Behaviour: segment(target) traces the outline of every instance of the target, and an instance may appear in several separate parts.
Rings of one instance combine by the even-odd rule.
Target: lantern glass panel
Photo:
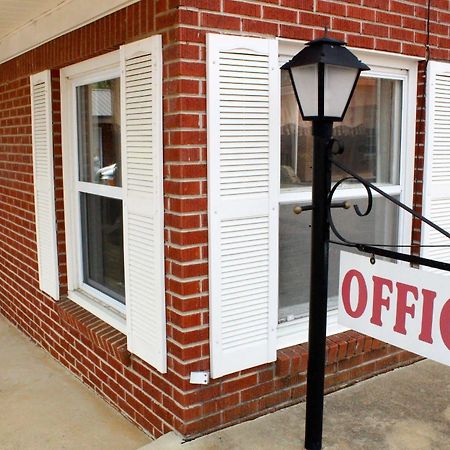
[[[359,69],[345,67],[334,65],[325,65],[324,76],[324,113],[325,117],[342,118],[343,115],[359,73]]]
[[[292,76],[300,105],[304,117],[317,116],[318,114],[318,64],[313,64],[311,65],[297,66],[291,68]]]

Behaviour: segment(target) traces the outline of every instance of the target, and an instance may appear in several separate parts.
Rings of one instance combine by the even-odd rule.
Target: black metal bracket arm
[[[417,264],[426,266],[446,271],[450,271],[450,264],[443,262],[429,259],[413,255],[406,254],[364,244],[356,244],[356,248],[361,252],[368,253],[374,255],[382,256],[409,262],[413,264]]]
[[[355,180],[364,186],[367,194],[367,206],[365,211],[361,211],[358,205],[354,205],[354,209],[357,215],[361,217],[369,215],[372,209],[373,203],[373,197],[372,190],[376,192],[385,198],[410,214],[414,217],[425,223],[441,234],[450,239],[450,233],[390,195],[372,183],[363,178],[340,162],[336,161],[331,155],[330,162],[348,175],[337,182],[330,191],[328,198],[329,207],[328,216],[330,226],[339,241],[329,241],[332,243],[354,247],[362,252],[396,259],[439,269],[441,270],[450,271],[450,264],[443,262],[420,257],[415,255],[407,254],[385,249],[382,245],[359,243],[350,241],[343,236],[337,229],[332,217],[331,210],[333,206],[332,200],[335,193],[339,186],[349,180]],[[332,146],[336,143],[336,140],[332,140],[329,145]],[[412,245],[406,247],[416,247],[420,248],[420,245]],[[403,247],[394,245],[390,247]]]

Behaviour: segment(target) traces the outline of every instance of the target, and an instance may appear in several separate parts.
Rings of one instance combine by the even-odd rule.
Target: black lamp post
[[[309,339],[305,436],[305,449],[318,450],[322,448],[323,404],[325,365],[327,305],[328,287],[328,257],[329,241],[328,196],[331,186],[330,142],[332,135],[333,122],[343,120],[361,72],[370,69],[347,49],[344,42],[326,37],[312,41],[290,61],[281,67],[288,70],[303,119],[312,121],[312,131],[314,138],[312,201],[312,230]]]

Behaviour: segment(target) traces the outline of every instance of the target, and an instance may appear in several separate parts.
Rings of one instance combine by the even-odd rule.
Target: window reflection
[[[399,184],[399,159],[401,116],[401,81],[366,77],[359,81],[343,122],[335,122],[333,132],[333,136],[339,139],[346,149],[343,154],[337,157],[342,163],[370,181],[380,183]],[[313,138],[311,134],[311,122],[304,122],[301,118],[289,77],[283,70],[282,74],[281,131],[281,187],[286,188],[298,186],[311,186],[312,178],[312,158]],[[336,181],[344,175],[339,169],[333,168],[332,180]]]
[[[280,206],[279,274],[279,321],[283,322],[308,315],[309,305],[311,242],[310,238],[312,213],[308,211],[303,212],[298,216],[292,213],[293,204]],[[398,227],[398,211],[395,205],[383,198],[374,198],[372,211],[370,215],[365,217],[358,217],[353,210],[332,209],[334,223],[339,231],[343,233],[344,237],[354,242],[360,242],[391,245],[397,243]],[[329,254],[329,268],[328,283],[329,294],[328,309],[337,308],[339,268],[339,256],[342,246],[330,245]],[[351,204],[358,204],[361,210],[365,210],[367,199],[354,198],[349,200]],[[345,251],[359,253],[356,249],[345,248]],[[336,236],[331,232],[330,240],[337,240]]]
[[[118,78],[80,86],[76,88],[77,102],[77,114],[79,161],[79,177],[80,181],[105,184],[112,186],[121,186],[121,171],[120,120],[120,82]]]
[[[345,146],[344,154],[335,157],[345,165],[369,181],[381,184],[397,185],[400,193],[400,153],[402,121],[401,110],[402,84],[400,80],[365,77],[360,79],[344,120],[334,124],[333,135]],[[280,205],[279,254],[279,322],[286,322],[308,315],[310,284],[311,230],[311,212],[307,211],[297,216],[292,213],[293,204]],[[282,71],[281,130],[281,161],[280,180],[282,189],[304,187],[303,192],[299,194],[303,200],[303,204],[311,204],[313,138],[311,134],[311,122],[302,121],[288,74]],[[372,213],[366,217],[357,217],[353,210],[334,209],[332,213],[336,225],[350,241],[392,245],[398,242],[398,209],[383,198],[374,198]],[[339,246],[331,245],[329,265],[329,309],[335,308],[338,294]],[[362,185],[349,183],[340,186],[334,197],[336,201],[340,196],[364,209],[368,200],[360,198],[357,190],[351,190]],[[346,175],[333,166],[332,179],[337,181]]]
[[[84,282],[88,284],[121,302],[125,304],[125,290],[123,248],[123,226],[122,201],[90,194],[81,193],[81,212],[83,255],[83,264]]]

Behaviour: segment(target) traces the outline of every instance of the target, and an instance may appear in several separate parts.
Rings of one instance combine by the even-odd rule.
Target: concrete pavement
[[[93,392],[86,387],[45,352],[34,344],[0,316],[0,450],[134,450],[149,442],[150,438],[122,416]]]
[[[326,396],[325,403],[324,438],[324,450],[450,450],[450,367],[429,361],[422,362],[381,375]],[[140,450],[298,450],[303,448],[305,405],[304,403],[211,434],[183,444],[181,438],[172,433],[154,441]]]

